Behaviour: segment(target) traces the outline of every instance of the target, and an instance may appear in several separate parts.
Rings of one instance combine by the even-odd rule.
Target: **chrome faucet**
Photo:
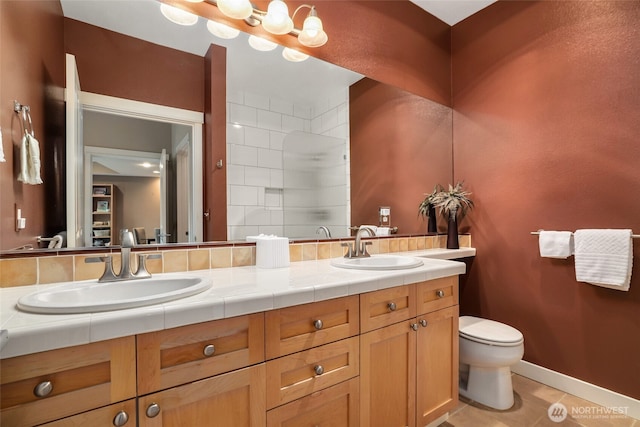
[[[343,243],[340,245],[348,248],[348,250],[344,257],[347,258],[355,258],[370,257],[370,255],[367,251],[365,247],[372,244],[372,242],[361,242],[362,236],[365,232],[371,236],[375,236],[375,232],[371,228],[367,227],[360,227],[356,233],[355,240],[352,247],[347,243]]]
[[[111,282],[135,279],[151,278],[151,275],[146,268],[146,259],[157,259],[161,258],[161,254],[137,254],[138,261],[136,271],[132,272],[130,263],[131,249],[134,245],[133,233],[124,228],[120,233],[121,247],[121,267],[120,272],[116,275],[113,269],[113,261],[112,256],[87,258],[85,260],[86,263],[101,262],[105,262],[105,269],[102,275],[97,282]]]
[[[326,236],[326,238],[331,238],[331,234],[327,226],[321,226],[317,228],[316,233],[317,234],[321,234],[318,232],[323,231]]]

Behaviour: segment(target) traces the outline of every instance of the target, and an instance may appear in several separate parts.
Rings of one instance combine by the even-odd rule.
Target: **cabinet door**
[[[458,306],[453,306],[418,317],[418,324],[423,325],[426,320],[426,326],[420,326],[417,335],[417,407],[418,425],[423,426],[456,407],[458,400],[458,345]]]
[[[266,421],[265,378],[265,365],[261,364],[254,366],[141,397],[138,401],[139,427],[184,427],[188,426],[207,427],[263,427]]]
[[[270,409],[341,382],[358,375],[359,371],[359,337],[353,337],[279,358],[267,361],[267,407]]]
[[[413,321],[404,321],[361,335],[361,359],[360,382],[361,397],[360,418],[363,426],[374,427],[415,427],[416,416],[415,411],[416,337],[416,333],[411,326]]]
[[[362,294],[360,298],[360,318],[361,328],[363,333],[415,317],[416,313],[415,296],[415,285],[405,285]]]
[[[359,320],[359,300],[358,295],[307,304],[269,311],[265,313],[266,332],[266,358],[271,359],[349,337],[357,335],[360,329]]]
[[[334,427],[359,427],[359,388],[358,377],[310,395],[267,412],[267,427],[290,427],[311,426]]]
[[[138,384],[138,394],[145,394],[241,368],[264,361],[264,320],[263,313],[218,320],[144,334],[137,336]]]
[[[131,399],[124,402],[97,409],[49,423],[43,425],[43,427],[112,427],[132,427],[136,426],[136,406],[135,399]]]
[[[13,426],[35,425],[62,418],[135,397],[135,337],[122,338],[4,359],[0,361],[1,403],[0,425]]]

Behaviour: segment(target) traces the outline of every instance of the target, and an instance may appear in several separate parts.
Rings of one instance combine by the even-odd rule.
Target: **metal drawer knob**
[[[209,344],[204,347],[203,352],[204,356],[208,357],[212,356],[215,352],[215,347],[213,344]]]
[[[122,411],[118,412],[114,418],[113,421],[113,425],[117,427],[121,427],[125,425],[128,421],[129,418],[127,413],[126,412],[122,410]]]
[[[392,312],[396,310],[397,308],[396,304],[394,302],[390,302],[387,304],[388,310]]]
[[[443,298],[445,295],[444,291],[442,290],[437,290],[436,292],[436,296],[439,298]]]
[[[412,330],[417,331],[419,327],[420,326],[416,323],[413,323],[410,325]]]
[[[419,321],[419,322],[422,327],[426,327],[428,324],[427,320],[423,319]]]
[[[53,384],[49,381],[44,381],[40,383],[35,387],[34,392],[35,396],[40,397],[45,397],[49,395],[52,391],[53,389]]]
[[[316,330],[321,330],[323,327],[323,321],[319,319],[317,320],[315,320],[313,324]]]
[[[324,369],[322,365],[318,365],[314,367],[314,371],[316,374],[317,375],[322,375],[324,373]]]
[[[157,416],[160,412],[160,407],[157,403],[153,403],[148,406],[146,413],[147,417],[152,418]]]

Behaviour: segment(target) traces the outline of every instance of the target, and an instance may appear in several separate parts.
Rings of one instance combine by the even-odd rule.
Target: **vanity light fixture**
[[[206,25],[209,32],[218,37],[224,39],[231,39],[235,38],[239,35],[240,31],[239,30],[218,22],[210,20],[209,19]]]
[[[198,16],[189,12],[167,4],[163,3],[160,6],[161,13],[170,21],[180,25],[186,26],[190,26],[196,24],[198,20]]]
[[[309,58],[309,55],[303,53],[290,48],[284,48],[282,52],[282,56],[287,60],[293,62],[301,62]]]
[[[283,0],[273,0],[269,3],[266,15],[262,19],[262,27],[270,33],[277,35],[282,35],[287,34],[293,30],[294,26],[293,21],[289,14],[288,8],[286,4]]]
[[[277,44],[273,42],[254,35],[250,35],[248,40],[249,45],[256,50],[265,52],[267,51],[271,51],[277,48]]]

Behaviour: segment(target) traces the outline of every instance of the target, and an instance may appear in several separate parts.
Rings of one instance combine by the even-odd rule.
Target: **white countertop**
[[[143,307],[99,313],[61,315],[28,313],[16,309],[16,302],[21,296],[55,285],[36,285],[0,289],[0,359],[32,353],[176,327],[213,320],[325,300],[464,273],[465,263],[448,260],[475,256],[475,248],[462,248],[457,250],[435,249],[398,253],[402,255],[426,258],[423,266],[402,270],[373,271],[338,268],[330,265],[330,260],[294,262],[288,268],[264,269],[253,266],[159,274],[153,277],[202,277],[210,279],[214,285],[203,293],[171,302]]]

